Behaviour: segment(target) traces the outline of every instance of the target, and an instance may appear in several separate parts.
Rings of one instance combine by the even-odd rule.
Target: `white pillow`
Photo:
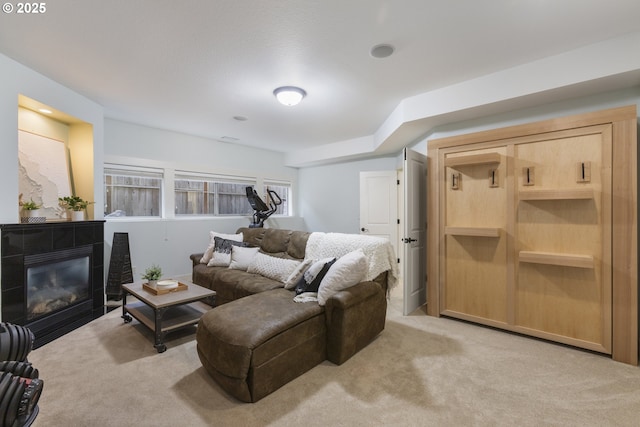
[[[351,287],[359,283],[365,278],[368,267],[367,259],[361,248],[346,254],[338,259],[330,268],[322,280],[318,290],[318,301],[319,305],[324,306],[330,297],[341,290]]]
[[[247,268],[247,272],[252,273],[256,273],[268,278],[279,281],[284,283],[299,265],[300,261],[275,257],[258,252],[253,259]]]
[[[251,262],[260,249],[259,247],[248,247],[232,246],[231,261],[229,267],[231,269],[247,270]]]
[[[215,244],[211,258],[207,264],[207,266],[212,267],[212,266],[227,267],[230,265],[231,259],[231,255],[233,246],[240,246],[247,247],[249,246],[246,242],[227,239],[215,236]]]
[[[233,234],[227,234],[210,231],[210,242],[204,253],[203,257],[201,258],[200,263],[206,264],[212,259],[213,252],[215,245],[215,237],[219,237],[232,240],[239,241],[243,241],[243,233]]]
[[[284,289],[293,289],[296,285],[300,279],[313,263],[313,259],[307,259],[302,261],[286,280],[284,283]]]

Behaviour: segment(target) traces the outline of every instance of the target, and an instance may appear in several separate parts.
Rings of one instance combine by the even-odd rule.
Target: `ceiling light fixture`
[[[277,88],[273,92],[273,93],[279,102],[286,106],[293,106],[298,104],[306,96],[306,92],[302,89],[297,87],[291,86],[285,86]]]

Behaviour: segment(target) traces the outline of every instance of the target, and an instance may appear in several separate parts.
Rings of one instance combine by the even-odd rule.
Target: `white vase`
[[[25,217],[39,217],[40,215],[40,209],[36,209],[32,210],[24,210]]]
[[[83,221],[85,218],[85,211],[72,211],[74,210],[70,211],[71,215],[71,220],[74,221]]]

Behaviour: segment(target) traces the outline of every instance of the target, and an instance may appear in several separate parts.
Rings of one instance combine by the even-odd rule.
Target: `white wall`
[[[286,179],[292,181],[297,180],[297,169],[284,166],[284,155],[273,151],[257,149],[190,135],[113,120],[106,118],[105,123],[105,145],[104,152],[108,159],[115,157],[125,157],[143,159],[156,162],[164,162],[178,168],[187,168],[225,174],[256,175],[266,179]]]
[[[0,54],[0,130],[0,171],[2,171],[2,184],[0,188],[0,223],[17,223],[19,219],[19,212],[17,208],[18,194],[18,95],[21,94],[38,101],[93,125],[93,136],[95,155],[93,159],[93,168],[98,176],[102,176],[103,166],[103,107],[40,74]],[[95,180],[94,185],[95,200],[100,206],[104,204],[103,199],[101,180]]]
[[[398,170],[397,157],[386,157],[374,159],[349,162],[337,164],[303,168],[299,170],[300,202],[300,209],[308,230],[313,231],[350,233],[359,233],[359,172],[364,171]]]
[[[106,118],[104,158],[106,162],[163,168],[170,174],[176,170],[255,177],[260,187],[263,181],[269,179],[286,180],[292,183],[294,217],[271,217],[266,222],[266,227],[305,230],[304,221],[297,215],[298,169],[284,166],[283,154],[271,151],[245,147],[185,134],[137,125]],[[203,252],[208,243],[210,230],[233,234],[239,227],[248,226],[251,217],[213,218],[175,218],[172,212],[168,212],[165,219],[108,218],[105,227],[105,249],[108,267],[114,232],[128,232],[134,279],[138,280],[146,268],[154,263],[161,266],[165,277],[190,274],[191,270],[190,254]]]

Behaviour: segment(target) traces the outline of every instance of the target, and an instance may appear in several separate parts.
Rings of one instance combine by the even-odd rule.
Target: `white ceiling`
[[[290,153],[335,146],[339,143],[376,134],[403,100],[448,86],[640,31],[640,0],[330,0],[322,1],[300,0],[57,0],[46,2],[46,13],[38,15],[1,14],[0,19],[0,52],[103,105],[106,117],[216,139],[237,138],[236,143]],[[283,84],[303,87],[309,95],[297,107],[285,107],[277,103],[271,92]],[[390,58],[378,59],[369,56],[371,46],[388,42],[397,48]],[[413,138],[424,130],[417,121],[407,138]],[[246,121],[234,120],[234,116],[246,116]]]

